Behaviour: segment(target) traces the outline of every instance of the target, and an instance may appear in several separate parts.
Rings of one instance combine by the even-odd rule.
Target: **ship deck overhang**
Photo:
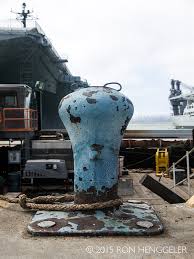
[[[60,62],[60,56],[56,52],[50,42],[45,36],[35,29],[28,31],[6,31],[4,32],[0,31],[0,83],[25,83],[29,85],[35,84],[35,81],[43,81],[46,86],[46,90],[50,92],[55,92],[56,90],[51,88],[58,83],[63,82],[64,75],[71,75],[66,65]],[[32,79],[29,78],[30,73],[34,73],[31,75]],[[28,84],[27,80],[30,81]]]

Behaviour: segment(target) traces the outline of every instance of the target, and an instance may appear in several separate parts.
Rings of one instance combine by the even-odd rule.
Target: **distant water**
[[[167,129],[173,129],[175,128],[173,125],[169,116],[165,114],[162,114],[158,115],[145,115],[136,117],[131,120],[127,128],[127,129],[132,130],[141,130],[146,129],[144,130]]]
[[[131,122],[131,124],[130,122],[127,128],[127,130],[156,130],[173,129],[175,128],[172,123],[168,122],[164,122],[158,123],[159,122],[153,123],[135,123]]]

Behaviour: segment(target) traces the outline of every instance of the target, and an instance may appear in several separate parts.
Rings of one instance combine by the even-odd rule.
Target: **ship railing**
[[[20,31],[24,33],[26,32],[27,33],[31,31],[32,29],[36,29],[38,33],[39,33],[45,36],[45,34],[41,27],[36,21],[32,20],[28,20],[27,22],[27,26],[28,27],[24,28],[22,23],[21,22],[17,20],[11,20],[13,19],[9,20],[0,21],[0,31],[4,31],[10,33],[17,31],[19,32]]]
[[[20,23],[22,22],[15,19],[7,19],[5,20],[1,20],[0,23],[0,30],[4,31],[11,32],[16,30],[26,32],[24,31],[28,31],[34,28],[37,28],[37,30],[39,29],[37,25],[37,22],[33,20],[29,20],[27,24],[27,28],[24,28],[22,23]]]
[[[33,109],[23,108],[3,108],[1,109],[0,110],[0,131],[23,132],[29,132],[34,131],[38,129],[38,120],[37,111]]]

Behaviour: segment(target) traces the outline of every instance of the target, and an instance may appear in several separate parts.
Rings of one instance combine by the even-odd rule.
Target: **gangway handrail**
[[[173,191],[176,192],[176,191],[175,187],[179,185],[187,180],[188,186],[188,195],[190,199],[191,191],[190,180],[194,175],[194,173],[190,174],[189,156],[194,150],[194,146],[190,151],[186,151],[186,154],[176,162],[172,164],[172,165],[167,171],[167,172],[171,169],[173,169],[173,186],[170,188],[175,190]],[[185,158],[186,158],[187,170],[187,177],[181,181],[180,180],[177,184],[176,181],[176,170],[175,166],[183,160]]]
[[[177,162],[173,163],[175,167],[178,163],[180,163],[185,157],[186,159],[187,154],[187,152],[183,157],[178,160]],[[169,167],[164,173],[164,175],[167,174],[168,174],[168,173],[173,167],[173,165]],[[188,150],[188,155],[190,155],[194,150],[194,146],[189,152]]]
[[[171,187],[170,189],[172,189],[177,186],[186,181],[187,181],[187,177],[185,178],[181,181]],[[190,176],[190,178],[194,176],[194,174],[193,172]]]

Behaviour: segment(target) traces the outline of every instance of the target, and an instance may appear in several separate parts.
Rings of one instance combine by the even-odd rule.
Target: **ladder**
[[[21,84],[25,84],[31,87],[33,86],[33,64],[32,60],[25,62],[20,64],[20,82]]]

